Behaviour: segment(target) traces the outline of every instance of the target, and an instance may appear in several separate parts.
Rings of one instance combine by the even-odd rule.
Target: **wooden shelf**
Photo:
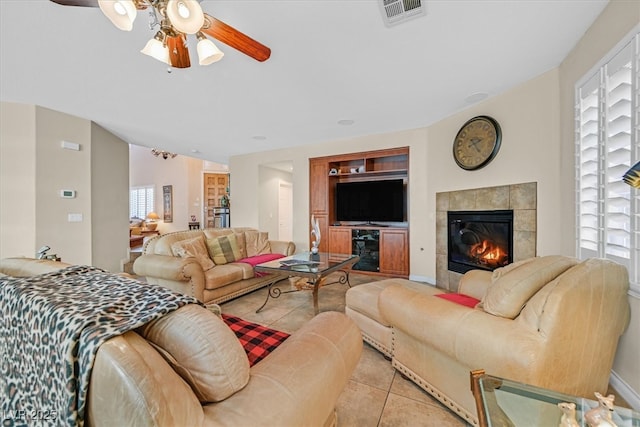
[[[406,174],[408,169],[408,150],[404,148],[400,149],[384,150],[374,152],[356,153],[335,158],[328,161],[330,176],[352,176],[370,174]],[[352,169],[359,170],[364,169],[360,172],[351,172]]]
[[[407,169],[395,169],[391,170],[368,171],[355,173],[339,173],[333,174],[329,173],[328,176],[331,178],[356,177],[361,176],[365,177],[384,176],[407,176]]]

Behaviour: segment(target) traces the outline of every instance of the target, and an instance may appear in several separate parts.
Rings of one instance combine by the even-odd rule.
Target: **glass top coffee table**
[[[322,286],[329,284],[324,282],[328,275],[339,270],[342,275],[336,283],[349,284],[349,272],[351,267],[360,260],[358,255],[325,253],[312,254],[308,251],[299,254],[256,265],[254,270],[258,273],[267,273],[274,274],[274,279],[268,286],[268,292],[264,303],[257,309],[256,313],[263,309],[269,298],[278,298],[281,293],[293,292],[304,289],[311,289],[313,294],[314,313],[318,315],[318,289]],[[300,286],[297,290],[283,291],[273,285],[288,277],[300,277],[305,280],[305,286]]]
[[[483,370],[471,371],[471,387],[477,408],[480,427],[537,426],[548,426],[555,427],[559,425],[563,412],[557,404],[562,403],[575,404],[575,419],[580,427],[589,427],[584,417],[588,411],[599,406],[598,401],[569,395],[485,374]],[[610,414],[614,423],[619,427],[640,427],[640,413],[624,407],[615,406]]]

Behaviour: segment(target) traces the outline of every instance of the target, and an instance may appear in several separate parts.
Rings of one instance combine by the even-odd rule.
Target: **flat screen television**
[[[336,220],[341,221],[361,221],[365,223],[384,222],[401,222],[405,220],[405,202],[404,185],[402,179],[393,179],[389,180],[346,182],[338,182],[336,188]]]

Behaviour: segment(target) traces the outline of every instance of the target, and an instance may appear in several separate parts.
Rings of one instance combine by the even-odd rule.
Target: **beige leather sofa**
[[[263,360],[251,367],[243,348],[233,332],[217,315],[199,305],[189,304],[138,329],[110,339],[101,345],[96,354],[89,386],[85,423],[90,426],[287,426],[335,426],[337,422],[335,404],[359,360],[362,348],[362,336],[356,324],[341,312],[326,312],[319,314],[294,333]],[[0,275],[23,277],[50,272],[69,266],[61,262],[17,258],[0,260]]]
[[[91,379],[88,401],[88,422],[89,426],[140,425],[173,426],[324,426],[336,424],[335,404],[359,359],[362,347],[361,335],[356,325],[341,312],[325,312],[315,317],[296,332],[264,359],[250,368],[246,355],[235,335],[216,315],[197,305],[187,305],[136,332],[129,332],[105,342],[97,352]],[[168,359],[176,359],[173,368],[159,353],[169,353]]]
[[[483,369],[489,374],[570,394],[592,398],[594,391],[606,392],[619,337],[628,325],[630,312],[627,293],[629,288],[628,273],[624,267],[608,260],[592,259],[581,262],[573,258],[558,256],[531,258],[490,272],[473,270],[462,276],[458,292],[481,301],[476,307],[469,307],[435,296],[444,292],[436,288],[402,279],[391,279],[355,286],[346,294],[346,312],[361,328],[364,339],[391,358],[394,367],[469,422],[477,426],[476,406],[470,389],[470,370]]]
[[[292,242],[269,240],[267,233],[250,228],[238,227],[234,228],[219,228],[173,232],[152,238],[144,244],[142,255],[135,260],[133,267],[135,274],[146,278],[148,283],[161,285],[181,293],[192,296],[205,303],[221,303],[267,285],[273,279],[270,275],[256,276],[252,264],[245,262],[237,262],[237,260],[256,260],[259,255],[278,254],[286,256],[293,255],[296,245]],[[208,251],[213,240],[232,235],[237,249],[232,261],[225,259],[221,261],[214,259]],[[204,241],[204,247],[197,241],[199,250],[182,251],[182,257],[176,247],[195,239]]]

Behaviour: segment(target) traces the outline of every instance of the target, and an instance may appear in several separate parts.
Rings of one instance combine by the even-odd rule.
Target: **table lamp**
[[[150,221],[146,221],[146,229],[151,231],[155,231],[157,227],[158,223],[157,225],[156,219],[157,221],[159,218],[158,214],[154,212],[149,212],[146,218]]]

